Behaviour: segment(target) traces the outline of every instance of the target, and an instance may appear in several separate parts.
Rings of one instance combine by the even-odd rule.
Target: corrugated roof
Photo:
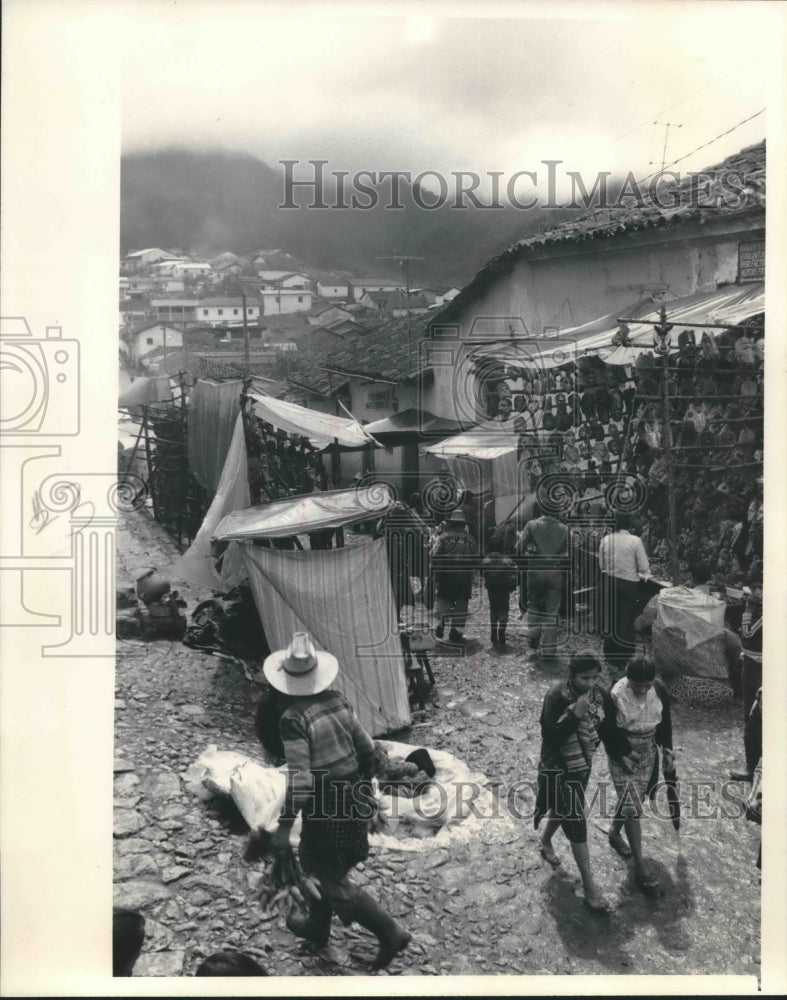
[[[561,224],[521,240],[492,258],[444,309],[432,318],[431,322],[447,322],[469,301],[478,296],[497,274],[508,271],[515,261],[547,248],[572,244],[578,245],[640,231],[671,228],[689,223],[700,223],[719,217],[757,213],[764,213],[766,144],[763,140],[698,173],[716,176],[708,183],[700,177],[700,195],[693,187],[697,182],[688,174],[677,184],[659,188],[659,198],[664,203],[675,203],[674,207],[663,208],[646,198],[641,204],[633,200],[619,206],[590,209]],[[741,174],[746,184],[737,204],[729,204],[730,191],[722,186],[721,174],[734,172]],[[644,195],[647,190],[647,183],[640,185]],[[717,203],[709,204],[714,197]]]

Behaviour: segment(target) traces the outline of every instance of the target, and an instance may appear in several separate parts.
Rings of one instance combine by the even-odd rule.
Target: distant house
[[[426,316],[414,318],[409,333],[405,320],[388,318],[377,330],[366,336],[345,335],[339,343],[311,360],[329,379],[333,398],[341,396],[351,413],[362,423],[373,422],[405,410],[421,408],[431,410],[432,373],[424,364],[417,346],[426,328]],[[393,487],[400,498],[421,487],[425,477],[432,477],[440,468],[439,461],[421,453],[418,436],[415,431],[407,444],[348,453],[341,455],[341,468],[333,475],[343,484],[348,484],[355,473],[374,472],[379,479]],[[310,385],[318,382],[314,376],[305,371],[300,377]]]
[[[352,313],[338,305],[323,304],[318,307],[311,310],[307,318],[310,325],[325,327],[337,322],[344,321],[352,321],[354,317]]]
[[[322,298],[335,299],[340,298],[344,299],[350,297],[350,284],[348,280],[340,278],[334,275],[326,275],[318,278],[316,285],[317,295]]]
[[[354,278],[351,282],[353,299],[358,302],[366,292],[384,292],[403,291],[407,288],[405,282],[387,279],[372,278]]]
[[[323,329],[327,329],[334,333],[342,335],[349,334],[356,334],[363,335],[369,333],[371,328],[361,324],[352,319],[348,320],[340,319],[324,325]]]
[[[125,273],[133,273],[162,261],[178,259],[176,255],[160,248],[147,248],[127,254],[121,261],[121,270]]]
[[[197,319],[196,310],[199,300],[189,297],[173,295],[169,296],[159,295],[150,299],[150,309],[153,319],[160,322],[193,322]]]
[[[267,316],[311,310],[313,300],[311,291],[305,288],[297,287],[280,287],[273,289],[262,289],[260,295],[263,305],[263,315]]]
[[[179,350],[183,344],[183,334],[180,329],[162,322],[153,322],[131,332],[127,339],[130,343],[131,351],[134,360],[139,361],[151,352],[158,349]]]
[[[217,326],[241,326],[244,320],[243,305],[243,298],[239,297],[220,297],[203,299],[198,301],[196,318],[202,323]],[[258,322],[261,314],[261,308],[259,300],[253,297],[246,296],[246,317],[247,323],[253,321]]]
[[[227,251],[219,255],[210,262],[213,269],[218,270],[230,264],[237,264],[239,259],[234,253]]]
[[[396,318],[407,315],[408,309],[408,296],[400,292],[377,291],[379,292],[366,292],[359,301],[361,305],[386,313]],[[423,296],[410,295],[409,300],[409,313],[413,315],[427,312],[429,305]]]
[[[209,275],[213,272],[213,268],[211,264],[207,262],[191,261],[180,261],[172,263],[171,273],[182,278],[196,278]]]
[[[298,272],[292,272],[276,270],[262,270],[257,273],[261,281],[261,286],[263,291],[275,291],[281,288],[292,289],[301,289],[311,291],[311,282],[308,275]]]
[[[215,263],[212,269],[214,274],[223,277],[230,275],[240,275],[242,268],[241,264],[236,261],[228,261],[225,263],[216,265]]]
[[[302,263],[294,256],[281,249],[261,250],[253,259],[253,265],[255,269],[280,270],[289,273],[295,272],[303,269]]]
[[[144,293],[152,291],[156,288],[156,282],[154,278],[146,276],[131,275],[123,279],[123,287],[127,293]]]
[[[150,310],[149,304],[146,300],[136,296],[132,296],[120,300],[119,306],[119,324],[121,329],[129,329],[137,327],[146,322],[149,322],[152,314]]]
[[[151,265],[151,271],[154,276],[161,277],[173,274],[173,269],[178,260],[174,258],[170,258],[159,261]]]

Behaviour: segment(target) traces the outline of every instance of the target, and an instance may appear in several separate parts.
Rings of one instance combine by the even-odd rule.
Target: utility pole
[[[247,321],[247,302],[245,292],[241,287],[241,292],[243,315],[244,343],[244,353],[245,371],[247,379],[250,378],[250,350],[249,333]]]
[[[408,355],[412,360],[411,327],[410,292],[409,267],[411,260],[423,260],[426,258],[400,255],[392,255],[390,256],[376,258],[379,260],[395,260],[399,262],[400,267],[404,267],[406,286],[406,323],[408,350]]]
[[[240,293],[242,304],[244,339],[244,362],[246,379],[250,378],[250,352],[249,333],[247,319],[247,300],[245,288],[241,278],[237,277],[235,284]]]

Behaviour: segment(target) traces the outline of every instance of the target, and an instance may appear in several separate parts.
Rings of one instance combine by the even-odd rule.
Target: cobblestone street
[[[742,760],[740,708],[732,704],[707,710],[677,702],[673,713],[684,820],[678,835],[668,820],[649,814],[642,825],[645,850],[661,880],[661,892],[653,898],[638,890],[629,864],[608,848],[603,819],[597,814],[590,819],[590,851],[601,888],[616,907],[608,917],[587,911],[567,841],[559,832],[554,843],[564,865],[554,870],[540,858],[526,795],[510,843],[473,842],[450,851],[394,852],[376,848],[354,876],[414,933],[411,946],[383,975],[658,974],[759,974],[760,877],[755,866],[759,831],[722,798],[721,782]],[[365,975],[376,944],[366,932],[335,923],[330,947],[308,955],[278,917],[266,918],[254,894],[261,870],[244,862],[245,829],[187,792],[181,776],[209,744],[262,758],[252,724],[257,691],[235,665],[171,641],[118,641],[115,754],[115,903],[143,911],[148,934],[135,976],[192,975],[203,956],[228,946],[253,954],[275,975]],[[562,674],[535,665],[513,627],[509,654],[491,652],[484,608],[476,611],[467,632],[474,637],[466,658],[432,657],[437,682],[433,698],[396,740],[448,750],[504,789],[535,778],[540,739],[538,722],[543,694]],[[142,512],[126,516],[118,531],[119,587],[130,587],[139,573],[154,566],[166,577],[177,553],[163,530]],[[607,775],[606,758],[598,752],[589,791]],[[176,584],[192,611],[197,601],[210,596]],[[726,795],[743,797],[745,787],[729,785]]]

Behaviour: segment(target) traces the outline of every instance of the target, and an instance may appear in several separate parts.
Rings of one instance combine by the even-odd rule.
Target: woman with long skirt
[[[628,743],[629,753],[608,750],[610,774],[618,796],[615,815],[608,835],[610,846],[625,858],[633,857],[637,882],[642,889],[649,891],[658,889],[658,879],[646,869],[643,858],[640,825],[643,802],[658,781],[659,771],[658,748],[662,747],[664,772],[673,770],[672,728],[669,696],[665,686],[657,679],[655,661],[650,657],[639,655],[629,661],[625,675],[611,689],[610,696],[614,706],[616,727],[624,739],[617,742],[620,747]],[[624,828],[628,845],[620,833]]]
[[[590,653],[579,653],[570,659],[568,679],[552,688],[545,697],[540,720],[542,737],[534,827],[539,827],[542,818],[546,820],[539,842],[540,855],[553,867],[558,867],[561,863],[552,846],[552,838],[561,826],[569,842],[582,879],[586,904],[592,912],[607,913],[610,908],[597,886],[592,873],[587,842],[587,823],[585,813],[585,792],[589,781],[594,753],[602,740],[610,753],[624,753],[628,748],[614,724],[614,710],[608,694],[597,682],[601,671],[600,661]]]

